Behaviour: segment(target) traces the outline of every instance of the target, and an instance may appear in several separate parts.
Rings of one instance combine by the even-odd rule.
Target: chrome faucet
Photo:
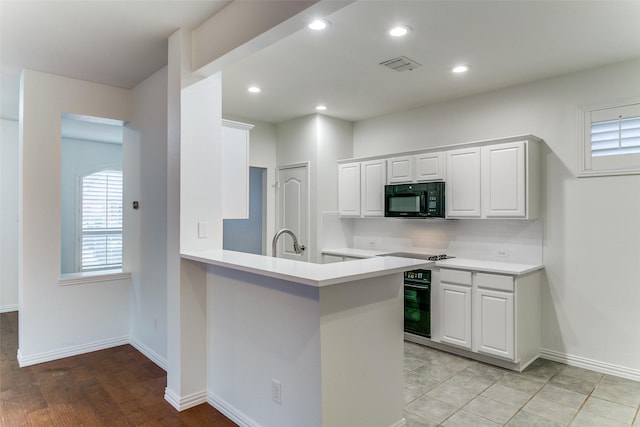
[[[272,241],[272,256],[277,258],[277,241],[279,237],[283,234],[288,234],[292,237],[293,241],[293,247],[296,254],[301,254],[305,249],[305,245],[299,245],[298,240],[294,233],[290,229],[284,228],[276,232]]]

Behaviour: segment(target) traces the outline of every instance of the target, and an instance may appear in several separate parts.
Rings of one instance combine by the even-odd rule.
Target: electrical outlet
[[[375,248],[377,244],[378,243],[374,240],[370,240],[372,241],[369,241],[369,248]]]
[[[281,405],[282,403],[282,386],[280,382],[274,379],[272,379],[272,398],[273,402],[274,402]]]
[[[504,258],[508,258],[509,256],[509,251],[506,249],[498,249],[496,253],[496,257]]]

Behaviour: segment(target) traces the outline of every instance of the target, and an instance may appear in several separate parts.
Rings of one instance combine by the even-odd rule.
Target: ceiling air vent
[[[403,71],[412,70],[421,66],[420,64],[414,61],[409,58],[404,56],[399,57],[395,58],[381,62],[380,65],[384,66],[391,69],[399,72]]]

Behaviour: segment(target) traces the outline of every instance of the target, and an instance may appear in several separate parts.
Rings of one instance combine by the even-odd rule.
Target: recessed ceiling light
[[[392,27],[388,30],[388,34],[393,37],[402,37],[408,34],[411,30],[412,29],[408,26],[404,25],[400,25]]]
[[[468,71],[469,70],[469,66],[465,65],[459,65],[452,68],[452,72],[455,73],[463,73]]]
[[[326,29],[329,25],[329,21],[322,19],[317,19],[308,24],[308,28],[309,28],[316,31],[320,31]]]
[[[318,105],[314,108],[318,111],[324,111],[328,108],[324,105]]]
[[[252,93],[257,93],[261,92],[261,88],[260,88],[256,86],[250,86],[247,90]]]

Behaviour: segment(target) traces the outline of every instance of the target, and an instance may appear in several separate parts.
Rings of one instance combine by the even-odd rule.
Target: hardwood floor
[[[226,427],[236,425],[207,403],[179,413],[163,399],[166,383],[166,373],[134,348],[127,345],[23,368],[18,368],[17,357],[18,335],[18,312],[0,314],[0,426],[204,426]]]

